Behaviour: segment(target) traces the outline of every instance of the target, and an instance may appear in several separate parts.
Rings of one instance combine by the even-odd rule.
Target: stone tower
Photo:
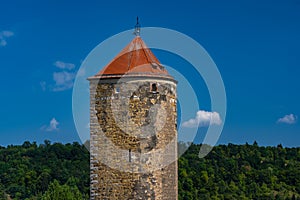
[[[97,74],[88,78],[90,82],[90,171],[91,180],[90,191],[91,199],[124,200],[130,199],[153,200],[177,200],[177,138],[176,81],[166,70],[139,36],[139,29],[136,28],[136,37],[106,66]]]

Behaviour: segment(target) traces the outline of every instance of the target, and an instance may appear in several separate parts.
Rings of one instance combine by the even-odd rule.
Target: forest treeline
[[[200,159],[198,156],[200,145],[196,145],[192,144],[188,150],[179,160],[179,167],[178,171],[179,177],[179,199],[226,199],[230,200],[257,199],[265,200],[280,199],[300,199],[300,148],[283,148],[281,144],[276,147],[259,147],[255,141],[254,144],[236,145],[232,144],[216,146],[205,158]]]
[[[205,158],[199,158],[198,155],[201,144],[191,144],[187,151],[180,158],[178,162],[178,175],[179,179],[178,186],[179,200],[208,199],[226,199],[230,200],[237,199],[300,199],[300,148],[285,148],[280,145],[273,147],[268,147],[258,146],[256,142],[253,144],[236,145],[232,144],[216,146]],[[39,199],[48,200],[89,199],[89,153],[85,146],[75,142],[71,144],[52,143],[46,140],[43,144],[24,142],[23,145],[10,145],[6,147],[0,147],[0,199],[25,199],[29,200]],[[179,149],[184,149],[187,144],[183,143],[179,143]]]

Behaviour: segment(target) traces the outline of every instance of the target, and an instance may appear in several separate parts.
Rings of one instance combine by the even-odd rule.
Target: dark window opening
[[[120,93],[120,88],[118,87],[115,88],[115,93]]]
[[[157,86],[154,82],[151,86],[151,92],[157,92]]]

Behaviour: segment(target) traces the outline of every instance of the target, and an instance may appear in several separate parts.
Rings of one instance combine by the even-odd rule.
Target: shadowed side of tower
[[[110,63],[94,76],[89,77],[90,85],[90,153],[91,177],[91,199],[148,199],[177,200],[177,138],[176,81],[165,69],[139,36],[137,35]]]

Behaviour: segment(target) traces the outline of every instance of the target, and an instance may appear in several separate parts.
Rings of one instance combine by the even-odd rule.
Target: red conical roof
[[[138,76],[166,76],[169,78],[171,78],[167,71],[146,45],[140,36],[136,36],[113,60],[99,72],[94,77],[107,78],[120,77],[124,75],[133,76],[137,75]]]

